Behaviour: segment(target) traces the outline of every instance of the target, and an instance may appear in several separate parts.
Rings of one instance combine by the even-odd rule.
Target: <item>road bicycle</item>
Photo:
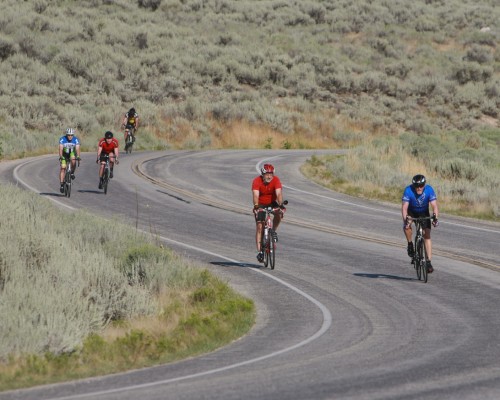
[[[270,206],[257,209],[257,212],[265,212],[263,231],[261,237],[261,250],[264,254],[264,259],[263,261],[264,267],[270,266],[271,270],[275,268],[276,247],[277,235],[273,228],[273,222],[274,216],[276,212],[282,212],[281,207],[274,208],[271,206]],[[288,200],[284,200],[283,205],[288,204]]]
[[[105,195],[106,193],[107,195],[108,186],[110,179],[110,166],[109,155],[106,155],[102,158],[105,162],[104,169],[102,177],[102,187]]]
[[[127,125],[127,127],[125,129],[126,134],[127,134],[125,142],[125,151],[127,154],[131,154],[132,153],[132,149],[134,142],[134,128],[131,126]]]
[[[417,277],[419,280],[423,280],[426,284],[428,280],[428,275],[426,261],[427,255],[424,243],[423,230],[423,225],[424,221],[434,219],[434,216],[424,217],[412,218],[411,221],[415,223],[416,230],[414,240],[414,256],[411,261],[416,271]]]
[[[72,170],[71,161],[70,159],[66,159],[66,166],[63,184],[64,186],[64,195],[69,198],[71,194],[72,183],[72,179],[71,176],[73,172]],[[78,166],[80,165],[80,161],[77,157]]]

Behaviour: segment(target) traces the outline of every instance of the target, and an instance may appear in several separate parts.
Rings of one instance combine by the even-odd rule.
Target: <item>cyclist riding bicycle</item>
[[[279,177],[274,175],[275,169],[273,165],[265,163],[261,169],[261,175],[253,179],[252,186],[253,202],[254,206],[253,210],[256,224],[256,235],[255,235],[257,250],[257,260],[262,263],[264,259],[264,254],[261,248],[261,240],[265,216],[265,212],[257,210],[270,206],[274,208],[281,208],[281,212],[275,214],[274,218],[273,239],[276,243],[278,239],[276,231],[281,221],[285,209],[283,205],[282,185]]]
[[[131,132],[133,142],[135,142],[135,135],[137,132],[138,127],[139,123],[139,117],[135,109],[136,108],[132,108],[126,113],[125,113],[122,124],[122,127],[125,129],[124,134],[124,139],[126,143],[128,133],[127,130]]]
[[[430,185],[426,185],[426,180],[425,176],[421,174],[416,174],[412,180],[412,184],[405,188],[402,198],[402,216],[404,224],[404,233],[408,243],[407,247],[408,257],[414,258],[415,252],[412,240],[412,218],[426,217],[430,217],[429,203],[433,210],[433,215],[432,226],[438,227],[438,210],[437,197],[434,190]],[[431,221],[426,219],[423,223],[424,244],[426,252],[426,265],[428,273],[432,273],[434,269],[431,263],[432,255],[431,228]]]
[[[60,174],[59,178],[60,182],[60,192],[64,194],[64,179],[67,162],[71,162],[71,178],[75,180],[76,160],[80,160],[80,143],[79,139],[75,135],[75,128],[67,128],[64,135],[59,140],[59,146]]]
[[[113,172],[114,164],[119,164],[118,158],[119,152],[118,148],[119,144],[117,140],[113,137],[113,133],[110,131],[106,131],[104,138],[99,139],[97,154],[97,158],[96,163],[100,162],[99,175],[99,189],[102,189],[103,179],[103,174],[106,161],[106,156],[110,155],[109,156],[110,166],[110,178],[113,178]]]

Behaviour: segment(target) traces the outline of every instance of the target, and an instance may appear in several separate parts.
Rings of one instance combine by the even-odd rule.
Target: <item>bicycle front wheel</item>
[[[269,248],[268,244],[269,240],[269,236],[265,231],[262,236],[261,250],[263,251],[264,255],[264,259],[263,261],[264,267],[267,267],[269,263]]]
[[[71,175],[70,171],[66,171],[64,186],[64,192],[65,196],[69,198],[71,194],[71,186],[72,184]]]
[[[415,249],[414,264],[416,271],[418,280],[422,280],[422,256],[423,258],[422,249],[423,245],[422,240],[420,237],[415,240]]]
[[[273,235],[273,231],[271,230],[270,229],[269,239],[268,237],[269,247],[269,259],[270,267],[273,271],[274,270],[275,264],[275,255],[276,245],[273,239],[272,240]]]
[[[109,170],[110,169],[106,168],[103,175],[103,186],[104,194],[107,194],[109,179]]]
[[[421,260],[422,270],[422,275],[424,283],[427,283],[428,279],[428,275],[426,259],[426,254],[425,247],[422,239],[422,256]]]

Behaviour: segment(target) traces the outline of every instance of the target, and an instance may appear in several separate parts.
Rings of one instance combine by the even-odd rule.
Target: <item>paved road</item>
[[[58,194],[57,163],[55,156],[0,164],[0,178],[3,182],[16,180],[67,209],[83,208],[105,217],[113,215],[126,222],[159,236],[170,246],[189,257],[202,262],[240,291],[254,299],[258,308],[257,324],[247,336],[217,351],[194,359],[117,375],[0,394],[1,399],[260,399],[500,399],[500,314],[498,310],[500,290],[499,257],[500,225],[442,215],[440,228],[433,230],[435,272],[426,284],[418,281],[406,255],[398,206],[363,201],[334,193],[308,181],[299,173],[299,167],[314,151],[208,151],[187,152],[139,153],[123,157],[106,196],[98,190],[94,155],[85,155],[70,200]],[[280,233],[276,270],[263,269],[255,260],[250,184],[259,163],[273,161],[285,186],[285,196],[290,202]]]

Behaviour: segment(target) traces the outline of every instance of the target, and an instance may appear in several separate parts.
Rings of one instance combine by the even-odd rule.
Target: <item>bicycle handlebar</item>
[[[284,206],[288,204],[288,200],[284,200],[282,206],[274,207],[270,206],[266,206],[262,207],[260,206],[255,210],[258,211],[266,211],[272,213],[273,213],[279,210],[283,210],[284,208]]]
[[[432,220],[436,227],[438,223],[438,219],[434,213],[432,216],[424,217],[416,217],[414,218],[410,216],[407,216],[406,222],[408,226],[413,222],[416,224],[418,223],[422,223],[424,221],[428,220]]]

